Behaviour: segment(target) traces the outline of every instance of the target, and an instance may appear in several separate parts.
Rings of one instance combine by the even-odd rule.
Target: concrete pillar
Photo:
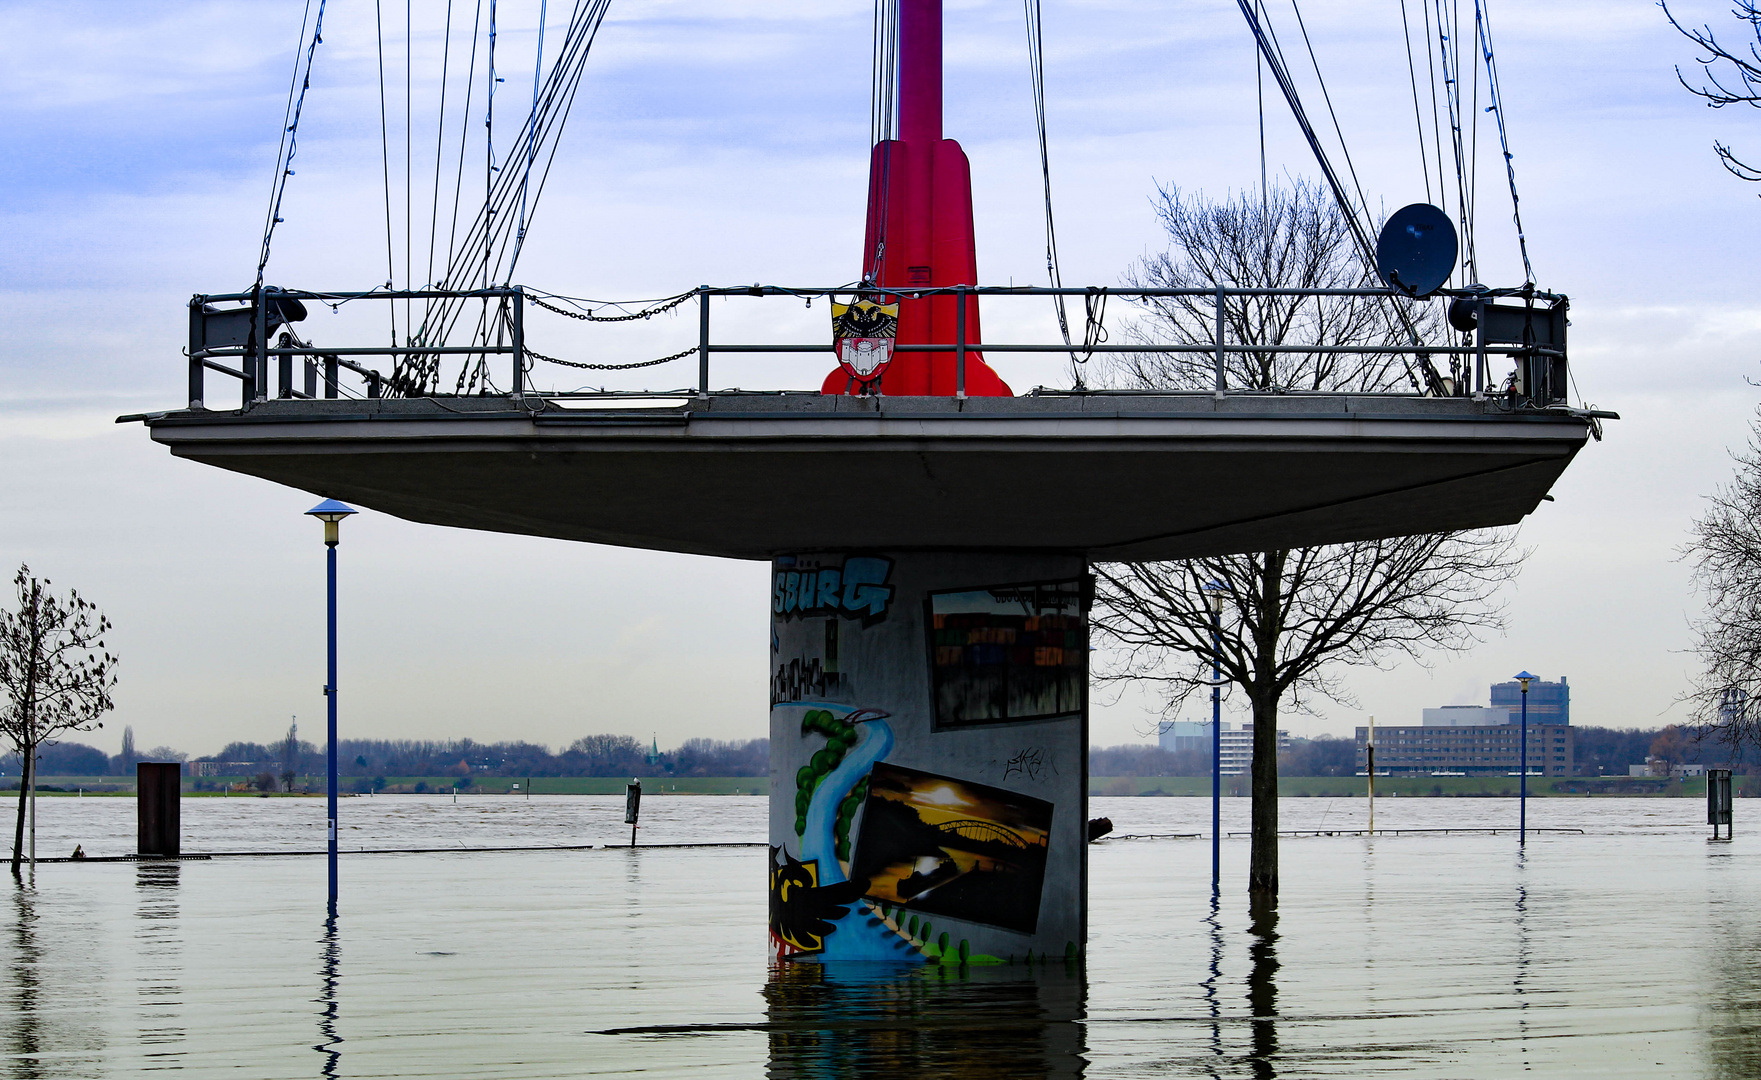
[[[137,854],[144,856],[162,856],[177,857],[180,853],[180,776],[182,766],[176,762],[161,763],[141,762],[137,764]]]
[[[864,553],[785,555],[773,564],[771,663],[770,933],[778,955],[796,959],[979,964],[1083,956],[1086,936],[1087,689],[1089,577],[1081,557],[1013,554]]]

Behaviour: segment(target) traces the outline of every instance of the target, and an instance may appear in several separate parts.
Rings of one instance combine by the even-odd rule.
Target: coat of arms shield
[[[865,385],[878,381],[891,359],[897,336],[899,306],[897,302],[887,304],[865,297],[859,297],[850,304],[831,303],[834,344],[840,364],[853,379]]]

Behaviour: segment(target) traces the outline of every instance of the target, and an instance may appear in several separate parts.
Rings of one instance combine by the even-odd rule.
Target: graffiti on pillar
[[[847,914],[849,905],[860,899],[867,884],[860,879],[820,885],[817,861],[803,862],[792,857],[784,849],[772,846],[770,852],[769,927],[775,941],[791,953],[816,953],[823,950],[825,937],[833,932],[835,922]]]
[[[1043,783],[1059,775],[1055,752],[1048,748],[1037,746],[1027,746],[1017,750],[1005,759],[993,760],[992,767],[999,771],[1002,779],[1023,778],[1030,781]]]
[[[840,660],[843,632],[841,619],[829,617],[824,620],[824,635],[810,635],[808,641],[802,643],[801,651],[806,654],[783,658],[774,631],[772,649],[773,675],[771,685],[771,705],[807,701],[840,701],[848,690]],[[818,655],[811,655],[814,645],[818,645]]]
[[[1087,613],[1089,591],[1086,580],[1071,580],[937,592],[929,595],[927,627],[934,726],[938,730],[1034,720],[1080,713],[1084,707],[1087,683],[1088,632]]]
[[[872,767],[851,879],[868,881],[867,898],[912,912],[942,915],[1031,934],[1036,931],[1054,810],[1051,802],[950,777],[879,763]]]
[[[832,616],[859,620],[864,627],[880,621],[887,617],[896,588],[888,583],[893,567],[892,560],[877,556],[856,556],[820,558],[809,556],[784,556],[777,559],[773,567],[772,613],[787,620],[819,616]]]

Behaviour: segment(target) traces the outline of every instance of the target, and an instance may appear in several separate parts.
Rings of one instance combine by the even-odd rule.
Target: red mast
[[[942,0],[900,0],[899,139],[880,142],[872,151],[862,275],[893,294],[918,287],[978,284],[969,162],[957,141],[942,138]],[[956,390],[955,353],[896,353],[880,382],[889,395],[952,396]],[[897,344],[956,344],[959,299],[947,295],[901,301]],[[1011,391],[976,351],[966,353],[965,391],[970,396],[1011,396]],[[967,297],[966,340],[969,347],[981,341],[978,299]],[[841,367],[826,378],[821,392],[838,395],[849,390],[849,378]]]

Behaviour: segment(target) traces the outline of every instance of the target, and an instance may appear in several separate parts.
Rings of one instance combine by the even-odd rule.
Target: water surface
[[[843,1076],[1084,1077],[1541,1076],[1747,1077],[1761,1075],[1761,847],[1739,823],[1735,841],[1710,843],[1697,799],[1550,799],[1530,802],[1530,825],[1585,832],[1534,834],[1523,853],[1509,834],[1298,837],[1283,842],[1283,898],[1276,918],[1251,919],[1244,897],[1246,839],[1225,839],[1222,902],[1211,908],[1208,840],[1107,840],[1092,848],[1090,951],[1086,965],[853,972],[767,964],[764,847],[359,855],[344,860],[341,917],[326,924],[322,858],[249,858],[163,864],[45,864],[0,906],[0,1061],[17,1077],[111,1077],[163,1070],[262,1077]],[[345,848],[628,844],[618,797],[406,796],[344,801]],[[185,851],[308,850],[323,846],[323,800],[191,799],[183,802]],[[763,842],[763,798],[652,796],[644,802],[643,843]],[[123,854],[133,846],[131,799],[43,799],[39,853]],[[1378,799],[1378,828],[1506,827],[1516,823],[1514,799]],[[1093,799],[1122,833],[1165,836],[1208,829],[1209,803],[1199,798]],[[1365,825],[1363,800],[1286,799],[1284,828],[1350,831]],[[1225,832],[1246,830],[1246,800],[1225,800]]]

